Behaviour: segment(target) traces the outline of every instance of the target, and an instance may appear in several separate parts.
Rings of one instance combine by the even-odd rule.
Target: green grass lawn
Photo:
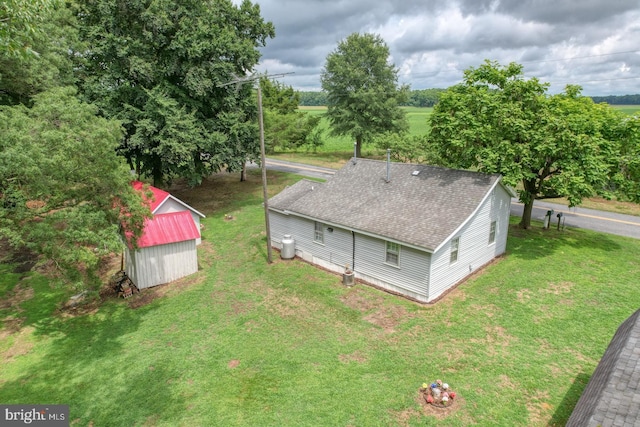
[[[419,305],[360,284],[346,289],[339,278],[297,260],[267,263],[259,172],[250,170],[248,182],[240,183],[236,175],[215,175],[196,190],[174,185],[172,192],[207,215],[199,254],[200,272],[177,282],[144,291],[127,300],[108,298],[100,305],[75,315],[59,309],[65,293],[36,273],[12,274],[10,265],[0,265],[0,357],[0,403],[69,404],[72,425],[119,426],[423,426],[428,425],[543,426],[564,424],[619,324],[640,306],[640,241],[581,230],[510,230],[507,255],[433,305]],[[437,379],[447,381],[460,396],[445,413],[424,408],[417,399],[420,384]],[[300,178],[270,172],[271,195]]]

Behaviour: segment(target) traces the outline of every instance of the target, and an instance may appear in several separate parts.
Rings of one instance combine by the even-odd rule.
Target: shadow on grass
[[[574,409],[590,378],[590,376],[585,373],[580,373],[574,381],[556,410],[548,424],[548,426],[565,426]]]
[[[29,314],[21,325],[21,331],[31,331],[31,348],[27,356],[8,357],[3,363],[0,391],[0,401],[6,404],[66,404],[70,406],[70,419],[79,421],[80,425],[130,425],[147,423],[152,426],[156,419],[172,419],[168,411],[176,411],[186,406],[185,399],[175,393],[168,384],[181,374],[171,366],[164,366],[163,361],[155,359],[148,349],[142,348],[136,349],[126,346],[127,336],[138,330],[144,318],[156,305],[152,304],[133,310],[122,300],[107,301],[96,313],[74,317],[66,317],[56,312],[50,301],[57,297],[54,289],[50,295],[38,288],[34,297],[25,302],[38,307],[24,308]],[[15,377],[10,376],[13,371],[20,373]],[[145,360],[142,367],[139,359]]]
[[[260,204],[263,200],[261,171],[257,169],[247,169],[247,180],[240,182],[240,173],[233,173],[221,172],[204,179],[199,187],[189,188],[185,181],[176,181],[168,191],[173,195],[208,216],[222,216],[232,211],[250,205]],[[268,190],[268,196],[271,197],[278,193],[288,185],[292,184],[303,177],[268,170],[267,174]]]
[[[530,260],[555,256],[558,249],[569,246],[573,248],[580,249],[600,250],[604,252],[613,252],[621,249],[620,245],[603,233],[597,233],[586,230],[569,228],[559,231],[553,228],[544,230],[541,223],[532,223],[532,228],[527,230],[520,228],[515,221],[519,221],[519,218],[512,217],[507,245],[507,251],[511,256],[525,260]]]

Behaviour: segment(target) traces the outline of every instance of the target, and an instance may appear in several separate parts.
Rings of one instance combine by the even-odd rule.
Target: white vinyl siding
[[[451,244],[442,246],[432,257],[429,292],[429,300],[436,298],[449,288],[459,282],[471,273],[505,251],[509,220],[509,211],[511,196],[499,185],[494,188],[494,194],[488,196],[479,208],[474,217],[463,226],[455,236],[460,238],[458,249],[458,261],[451,265]],[[492,221],[496,221],[496,231],[495,244],[487,245],[489,227]]]
[[[294,240],[296,255],[307,261],[337,272],[343,272],[346,265],[352,266],[353,239],[350,231],[336,227],[330,227],[332,231],[324,224],[324,246],[315,242],[315,221],[292,215],[286,215],[278,212],[270,211],[270,221],[272,245],[280,249],[283,236],[289,233]]]
[[[430,261],[430,254],[405,246],[401,248],[401,268],[379,261],[384,259],[387,241],[357,233],[355,241],[355,267],[356,277],[379,287],[404,294],[418,300],[427,301]]]

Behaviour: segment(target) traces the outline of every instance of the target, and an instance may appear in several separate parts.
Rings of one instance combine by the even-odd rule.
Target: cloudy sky
[[[268,41],[258,70],[272,73],[295,73],[279,80],[299,90],[320,90],[319,76],[328,54],[336,48],[339,41],[354,32],[380,34],[390,48],[392,62],[399,70],[399,82],[411,84],[411,89],[446,88],[461,81],[463,70],[489,59],[505,64],[513,61],[523,64],[526,77],[536,77],[551,84],[550,93],[561,92],[566,84],[580,84],[585,95],[632,94],[640,93],[640,1],[635,0],[326,0],[252,0],[260,5],[262,16],[275,25],[276,37]]]

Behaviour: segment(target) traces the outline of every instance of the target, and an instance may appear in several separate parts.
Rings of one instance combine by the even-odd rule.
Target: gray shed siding
[[[480,267],[489,262],[497,256],[505,252],[509,221],[509,210],[504,208],[510,204],[510,196],[502,186],[496,186],[491,193],[483,202],[473,218],[469,221],[433,255],[429,300],[435,299],[452,286]],[[450,264],[451,243],[456,237],[460,237],[459,244],[458,261]],[[496,234],[494,243],[489,244],[490,223],[496,220]]]
[[[196,243],[195,239],[186,241],[163,245],[141,248],[134,251],[125,247],[125,271],[138,288],[142,289],[170,282],[191,274],[198,271]]]
[[[175,200],[169,197],[157,208],[154,214],[160,214],[176,212],[187,210],[189,211],[198,230],[200,230],[200,216],[193,211],[185,207],[185,205],[181,204]],[[201,238],[196,239],[196,244],[201,244]]]

